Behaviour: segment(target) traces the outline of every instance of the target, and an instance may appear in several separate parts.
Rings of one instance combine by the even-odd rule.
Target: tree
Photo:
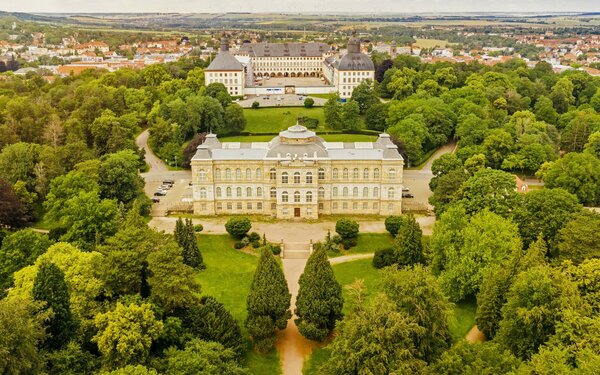
[[[44,262],[39,266],[33,285],[32,293],[33,299],[44,303],[44,310],[51,311],[51,317],[48,321],[44,323],[48,336],[44,341],[44,346],[51,350],[59,349],[65,346],[70,339],[74,332],[76,324],[71,312],[69,291],[64,274],[55,264]]]
[[[360,108],[358,102],[351,100],[344,104],[341,111],[342,127],[345,130],[356,130],[360,128]]]
[[[576,286],[558,271],[548,267],[541,266],[533,268],[520,274],[516,279],[509,292],[506,303],[502,309],[503,318],[500,324],[497,337],[500,343],[511,350],[518,358],[527,359],[537,352],[538,348],[549,339],[555,331],[556,324],[562,320],[563,312],[568,308],[578,308],[581,304]]]
[[[75,341],[70,341],[63,349],[49,353],[47,366],[50,370],[50,374],[81,374],[90,375],[96,373],[99,366],[99,361],[97,357],[89,352],[82,349],[81,345]]]
[[[431,366],[432,373],[436,374],[457,375],[498,374],[514,374],[519,368],[520,361],[513,354],[496,343],[492,342],[478,343],[470,343],[465,340],[460,340],[451,348],[447,351],[443,353],[439,360]]]
[[[256,101],[253,101],[251,107],[253,109],[258,109],[260,106],[260,102]]]
[[[314,99],[307,97],[304,101],[303,103],[304,107],[308,109],[313,107],[314,105]]]
[[[544,181],[545,187],[550,188],[562,188],[573,194],[577,195],[581,203],[585,205],[595,205],[600,204],[600,160],[588,153],[567,153],[563,158],[552,162],[544,163],[536,175]]]
[[[595,157],[600,159],[600,131],[596,131],[589,136],[588,141],[585,146],[584,151],[590,153],[595,156]]]
[[[220,374],[241,375],[248,374],[247,370],[241,367],[236,360],[236,354],[233,350],[225,348],[220,343],[204,341],[197,339],[192,339],[185,344],[185,349],[180,350],[173,347],[167,350],[165,354],[166,360],[166,375],[185,375],[208,374]]]
[[[564,78],[559,79],[553,87],[550,96],[555,108],[558,113],[564,113],[568,111],[570,105],[575,103],[575,97],[573,96],[574,84],[566,77],[562,77]]]
[[[304,271],[299,280],[299,289],[296,301],[296,308],[295,313],[297,317],[295,321],[299,331],[302,335],[311,340],[322,341],[332,332],[335,327],[336,321],[341,320],[342,316],[343,299],[341,286],[337,281],[327,257],[326,251],[321,247],[311,254],[306,264]]]
[[[175,238],[178,244],[182,249],[182,255],[184,264],[197,269],[204,269],[205,267],[202,256],[198,247],[197,239],[195,233],[194,227],[191,219],[186,219],[185,224],[183,222],[181,218],[179,218],[176,223],[175,233]]]
[[[228,92],[227,87],[222,83],[214,82],[206,86],[205,92],[206,96],[217,99],[224,108],[231,104],[232,99]]]
[[[231,217],[225,225],[226,231],[233,237],[237,239],[243,238],[252,227],[250,219],[246,217]]]
[[[337,221],[335,229],[337,234],[341,236],[343,239],[356,238],[359,232],[359,225],[357,222],[347,218],[342,218]]]
[[[385,227],[388,232],[394,237],[398,234],[398,232],[403,225],[404,224],[404,220],[403,216],[399,216],[391,215],[393,216],[388,216],[385,220]]]
[[[281,330],[285,328],[289,319],[291,318],[290,306],[291,296],[283,272],[273,256],[272,252],[263,247],[258,263],[251,286],[250,292],[247,298],[247,309],[248,313],[245,324],[253,341],[255,349],[261,352],[267,352],[272,349],[275,341],[275,333],[277,329]]]
[[[99,180],[101,198],[106,199],[113,199],[125,204],[129,204],[137,197],[143,193],[143,181],[138,173],[139,157],[132,150],[125,150],[112,154],[108,154],[101,158],[101,162],[99,168]]]
[[[510,133],[509,133],[503,129],[493,129],[487,136],[482,144],[483,152],[486,156],[488,164],[493,168],[500,168],[504,159],[511,154],[514,148],[514,141]]]
[[[600,214],[584,210],[572,216],[560,231],[558,235],[558,260],[569,260],[575,264],[579,264],[586,259],[595,258],[600,258],[600,239],[597,237],[600,232]]]
[[[561,141],[564,150],[570,152],[579,152],[583,151],[585,145],[590,135],[596,131],[600,131],[600,115],[595,113],[592,111],[578,111],[570,122],[567,125],[563,131]]]
[[[153,369],[150,369],[142,365],[129,365],[122,367],[110,372],[103,372],[102,375],[159,375],[157,371]]]
[[[24,226],[28,219],[26,212],[26,208],[15,193],[12,186],[6,181],[0,178],[0,226],[6,226],[10,228],[14,227],[16,228]]]
[[[198,146],[205,142],[207,133],[198,133],[190,140],[183,151],[184,160],[182,166],[184,168],[191,168],[191,160],[196,153]]]
[[[364,119],[367,129],[379,131],[383,132],[386,128],[386,124],[389,105],[388,103],[378,103],[374,104],[367,109],[365,113]]]
[[[550,124],[555,124],[558,119],[558,114],[554,108],[552,100],[545,96],[540,96],[537,100],[534,107],[534,112],[536,117],[539,121],[543,121]]]
[[[449,325],[452,314],[452,305],[444,295],[435,277],[421,265],[417,265],[400,270],[389,269],[384,272],[384,290],[399,311],[414,318],[415,322],[425,330],[419,335],[415,335],[414,342],[419,358],[430,363],[451,345],[452,340]]]
[[[245,118],[243,109],[239,104],[233,103],[228,105],[225,109],[224,118],[225,123],[225,127],[224,132],[238,133],[244,130],[246,123],[246,118]]]
[[[358,103],[359,109],[360,114],[365,114],[365,112],[375,104],[379,103],[379,100],[376,96],[374,91],[372,87],[373,84],[371,80],[368,79],[363,81],[357,86],[356,86],[352,92],[351,100]]]
[[[36,310],[40,308],[39,303],[33,303],[29,297],[22,299],[0,299],[0,372],[4,374],[30,374],[42,372],[45,364],[43,356],[38,350],[38,346],[44,339],[44,329],[42,325],[44,320],[47,319],[47,314],[36,314]]]
[[[50,247],[51,242],[46,235],[28,229],[15,232],[5,237],[0,248],[0,291],[9,286],[11,279],[13,273],[18,270],[26,266],[33,264],[37,258],[45,252]]]
[[[37,144],[20,142],[4,147],[0,153],[0,177],[11,184],[15,184],[18,181],[25,181],[28,191],[34,191],[36,177],[34,171],[35,166],[37,163],[41,146]]]
[[[435,188],[433,189],[433,193],[428,199],[430,204],[434,206],[435,215],[440,215],[449,205],[455,201],[457,193],[461,188],[463,184],[470,176],[462,170],[453,170],[446,174],[444,174],[438,177],[433,177],[430,183],[430,185],[435,183]]]
[[[592,314],[596,314],[600,313],[600,259],[595,258],[585,260],[578,265],[574,265],[570,263],[563,263],[564,267],[564,273],[571,281],[575,283],[583,300],[591,310]]]
[[[434,177],[430,180],[429,187],[433,192],[436,188],[438,179],[447,174],[454,171],[463,171],[463,165],[460,159],[453,153],[447,153],[442,155],[438,158],[433,161],[431,167],[432,173]]]
[[[505,217],[509,215],[515,204],[517,197],[515,189],[516,184],[514,176],[506,172],[493,169],[485,169],[477,172],[465,182],[462,185],[456,194],[456,202],[464,206],[468,214],[473,214],[487,208],[492,212]]]
[[[337,95],[333,95],[328,99],[323,108],[325,119],[325,124],[332,129],[341,130],[344,126],[342,119],[342,107],[339,96]]]
[[[399,266],[409,266],[425,262],[422,241],[422,232],[420,226],[416,221],[412,214],[408,214],[403,224],[400,228],[395,238],[394,247],[395,255]]]
[[[98,349],[102,355],[105,368],[116,368],[127,365],[143,363],[148,357],[153,340],[158,338],[163,328],[163,323],[156,319],[150,304],[145,303],[138,305],[133,303],[126,306],[118,301],[114,310],[96,315],[95,322],[98,331],[92,340],[98,344]]]

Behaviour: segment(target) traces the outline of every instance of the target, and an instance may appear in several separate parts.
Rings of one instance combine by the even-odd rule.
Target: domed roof
[[[305,127],[301,125],[297,124],[291,127],[286,130],[279,133],[279,136],[285,138],[298,139],[315,137],[316,133],[312,131],[310,131]]]
[[[360,48],[360,41],[356,38],[354,32],[348,43],[348,53],[342,57],[339,63],[338,70],[343,71],[371,71],[375,69],[372,61],[368,55],[361,53]]]

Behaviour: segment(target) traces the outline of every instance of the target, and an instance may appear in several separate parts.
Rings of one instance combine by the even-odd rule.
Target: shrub
[[[314,99],[307,97],[304,101],[304,107],[307,108],[312,108],[314,104]]]
[[[375,251],[373,259],[373,266],[378,269],[393,265],[396,261],[393,248],[388,248]]]
[[[342,218],[336,222],[336,226],[335,229],[338,234],[344,239],[353,238],[357,237],[359,230],[359,224],[355,221],[346,218]]]
[[[318,119],[304,116],[302,117],[300,117],[298,123],[310,129],[315,129],[318,127],[319,121]]]
[[[258,109],[260,107],[260,103],[258,101],[254,101],[251,106],[252,109]]]
[[[240,241],[238,241],[234,243],[234,248],[239,250],[240,249],[244,248],[246,246]]]
[[[342,240],[342,244],[345,250],[348,250],[353,247],[357,245],[357,238],[355,237],[351,238],[343,238]]]
[[[201,224],[196,224],[194,227],[194,231],[199,233],[203,231],[203,225]]]
[[[261,246],[259,241],[252,241],[251,244],[254,249],[256,249],[260,247]]]
[[[278,245],[271,245],[271,250],[273,254],[277,256],[280,255],[281,251],[281,247]]]
[[[233,237],[237,239],[242,239],[251,228],[251,222],[248,218],[244,217],[234,217],[229,219],[225,225],[226,231]]]
[[[244,247],[249,245],[250,243],[249,239],[246,237],[245,237],[240,241],[244,246]]]
[[[253,232],[248,235],[248,240],[251,242],[255,242],[260,241],[261,237],[257,232]]]
[[[403,220],[402,216],[397,216],[391,215],[393,216],[388,216],[385,220],[385,227],[388,232],[394,237],[396,236],[401,226],[402,226]]]

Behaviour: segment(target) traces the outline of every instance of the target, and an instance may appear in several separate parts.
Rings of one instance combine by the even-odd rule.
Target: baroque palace
[[[216,82],[223,83],[231,96],[295,93],[303,94],[330,93],[338,93],[341,98],[350,98],[355,87],[365,80],[374,81],[374,65],[369,56],[361,52],[360,41],[353,34],[348,43],[347,53],[342,56],[325,43],[246,43],[233,55],[229,50],[228,40],[222,38],[220,51],[205,71],[205,85]]]
[[[327,142],[303,126],[295,125],[282,132],[269,142],[220,142],[215,134],[208,135],[206,141],[199,146],[191,161],[194,209],[195,215],[247,214],[268,215],[283,219],[299,218],[316,219],[321,215],[349,214],[354,215],[388,215],[401,213],[401,204],[404,160],[387,134],[380,134],[376,142]]]

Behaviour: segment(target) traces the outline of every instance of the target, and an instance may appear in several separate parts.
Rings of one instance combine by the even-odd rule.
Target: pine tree
[[[184,246],[185,236],[185,225],[181,217],[177,219],[174,234],[176,240],[179,245],[179,246],[183,247]]]
[[[52,350],[59,349],[63,347],[67,344],[71,337],[75,328],[75,322],[70,310],[70,297],[68,288],[63,273],[55,264],[44,262],[39,266],[37,274],[34,281],[32,293],[34,300],[45,302],[44,310],[52,309],[52,317],[45,324],[46,331],[48,335],[44,343],[45,347]]]
[[[191,219],[186,219],[185,225],[182,231],[183,232],[182,236],[183,236],[180,246],[183,248],[182,254],[183,258],[183,262],[187,265],[197,269],[204,269],[205,267],[202,256],[198,247],[197,243],[194,229],[193,224]]]
[[[321,341],[327,337],[335,327],[336,321],[341,320],[342,316],[343,299],[341,286],[336,279],[324,248],[320,247],[312,253],[308,260],[303,273],[299,280],[299,291],[296,303],[296,308],[295,312],[298,318],[295,321],[301,334],[307,338],[312,340]]]
[[[412,265],[424,262],[424,256],[422,242],[422,230],[412,214],[409,214],[404,222],[404,225],[401,226],[396,237],[394,248],[399,266],[405,266]]]
[[[287,322],[291,317],[290,306],[291,296],[282,270],[275,259],[271,251],[267,248],[262,248],[259,260],[252,282],[250,293],[247,299],[247,307],[248,315],[245,324],[254,342],[255,349],[260,352],[267,352],[272,349],[276,338],[275,334],[277,329],[282,330],[287,326]]]

